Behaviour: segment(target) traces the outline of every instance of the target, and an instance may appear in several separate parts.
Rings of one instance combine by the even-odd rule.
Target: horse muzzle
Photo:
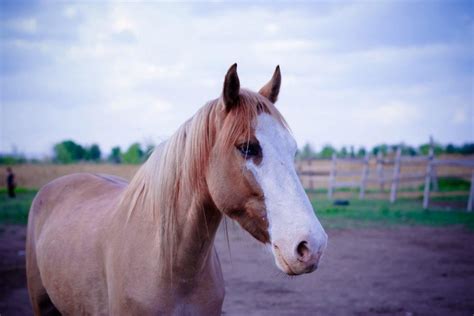
[[[320,238],[315,238],[312,236],[306,236],[300,239],[296,242],[289,242],[283,239],[272,241],[272,251],[274,255],[276,265],[284,272],[289,275],[299,275],[305,273],[310,273],[314,271],[318,268],[322,255],[327,245],[327,235],[324,231]]]

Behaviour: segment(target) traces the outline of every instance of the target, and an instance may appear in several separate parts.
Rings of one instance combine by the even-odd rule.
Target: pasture
[[[336,206],[327,199],[325,189],[310,190],[308,194],[318,215],[329,236],[328,250],[318,271],[312,274],[289,278],[277,270],[268,251],[230,220],[226,221],[229,240],[228,247],[224,225],[219,229],[216,239],[216,245],[221,261],[226,285],[226,296],[223,309],[224,315],[342,315],[447,315],[464,315],[474,313],[474,275],[474,214],[466,212],[464,208],[468,193],[465,185],[457,183],[441,183],[441,190],[455,192],[448,196],[434,197],[432,207],[427,211],[422,210],[419,189],[406,190],[395,204],[390,204],[383,193],[374,194],[367,200],[358,200],[356,192],[343,189],[335,197],[348,200],[349,206]],[[39,186],[59,175],[80,171],[115,173],[129,179],[136,170],[135,166],[92,165],[49,166],[33,165],[16,166],[14,170],[18,176],[19,182],[29,188],[19,188],[17,199],[7,199],[4,189],[0,190],[0,315],[24,315],[31,312],[25,286],[24,257],[25,228],[29,206]]]

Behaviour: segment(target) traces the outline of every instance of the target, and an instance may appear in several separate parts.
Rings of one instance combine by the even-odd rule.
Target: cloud
[[[14,30],[20,32],[32,34],[36,33],[37,29],[37,20],[34,18],[21,18],[19,19],[15,19],[10,21],[6,24],[9,26]]]
[[[388,126],[401,127],[405,125],[410,125],[416,123],[416,122],[420,116],[420,114],[416,106],[397,101],[390,101],[388,104],[376,105],[367,106],[361,109],[357,109],[353,116],[365,121],[377,124],[382,124],[387,127]]]
[[[420,12],[417,4],[387,2],[267,4],[258,5],[142,3],[104,3],[86,4],[78,2],[70,4],[52,3],[20,9],[15,7],[1,10],[0,79],[2,116],[0,124],[2,131],[0,151],[8,151],[12,143],[25,152],[48,152],[52,142],[67,138],[88,142],[98,141],[105,148],[137,140],[167,137],[208,100],[219,96],[225,71],[233,62],[238,62],[242,86],[258,90],[270,77],[277,63],[282,67],[283,83],[278,107],[287,118],[299,143],[372,145],[379,142],[424,142],[429,135],[454,143],[472,139],[472,117],[464,106],[453,110],[451,104],[472,104],[472,12],[445,4],[429,4]],[[34,142],[30,139],[32,134],[38,135]]]
[[[468,116],[466,112],[465,108],[461,107],[456,107],[453,112],[451,121],[455,124],[458,125],[464,124],[468,119]]]

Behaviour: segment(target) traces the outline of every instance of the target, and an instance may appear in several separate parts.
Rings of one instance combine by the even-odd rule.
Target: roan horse
[[[280,89],[281,78],[279,66],[270,81],[257,93],[241,89],[235,63],[226,74],[222,95],[204,106],[165,143],[157,147],[129,184],[113,175],[75,174],[56,179],[42,188],[34,200],[29,215],[26,250],[28,290],[35,314],[149,315],[154,314],[217,315],[221,313],[224,296],[224,282],[218,257],[213,245],[216,232],[223,217],[227,216],[236,221],[255,238],[271,248],[277,265],[285,274],[296,275],[314,271],[326,246],[327,236],[319,222],[296,174],[294,164],[296,145],[282,116],[274,106]]]

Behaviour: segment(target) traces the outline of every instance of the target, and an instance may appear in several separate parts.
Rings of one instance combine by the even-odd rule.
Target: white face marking
[[[257,117],[256,136],[262,149],[263,159],[259,165],[255,165],[250,159],[247,163],[247,167],[254,175],[264,194],[269,227],[269,233],[272,245],[272,250],[275,256],[277,265],[283,270],[287,270],[284,265],[298,264],[296,249],[300,241],[306,241],[311,249],[315,254],[319,252],[318,258],[326,246],[327,236],[318,219],[295,171],[294,158],[297,147],[295,140],[283,126],[269,114],[263,113]],[[279,256],[283,256],[284,263],[280,262]],[[279,248],[275,254],[275,244]]]

